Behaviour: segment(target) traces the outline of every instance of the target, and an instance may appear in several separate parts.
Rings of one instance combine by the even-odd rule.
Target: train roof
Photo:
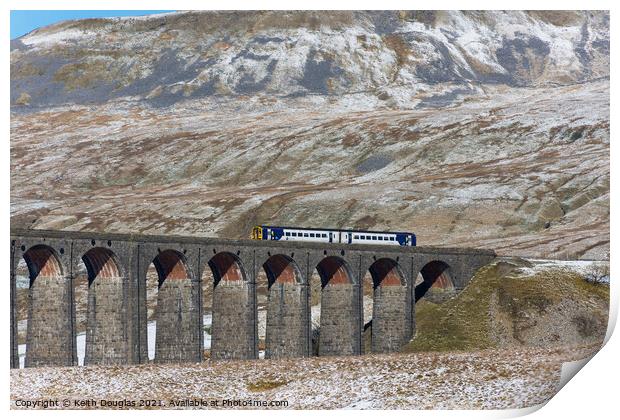
[[[303,227],[281,226],[259,225],[259,226],[267,228],[293,229],[296,230],[304,230],[327,231],[350,232],[368,233],[385,234],[405,234],[416,235],[412,232],[394,231],[376,231],[357,229],[319,228]]]

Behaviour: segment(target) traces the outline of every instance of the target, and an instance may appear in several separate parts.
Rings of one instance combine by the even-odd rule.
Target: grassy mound
[[[564,268],[549,268],[539,272],[527,270],[529,262],[518,259],[500,260],[479,270],[470,283],[459,295],[441,304],[437,304],[421,299],[416,306],[416,335],[402,350],[406,352],[431,351],[459,351],[520,346],[544,347],[553,345],[594,343],[603,341],[607,325],[609,305],[609,286],[605,284],[595,284],[587,282],[580,273]]]

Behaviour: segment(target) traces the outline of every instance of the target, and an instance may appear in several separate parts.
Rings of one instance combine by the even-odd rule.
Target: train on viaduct
[[[318,356],[357,355],[363,352],[362,279],[369,270],[373,284],[373,308],[371,350],[378,353],[398,351],[415,333],[415,298],[442,276],[448,276],[456,292],[463,289],[477,270],[495,259],[493,250],[471,249],[238,240],[204,237],[161,236],[12,229],[10,278],[11,368],[19,368],[16,269],[20,259],[25,260],[29,274],[25,367],[77,366],[75,282],[78,264],[84,263],[88,276],[85,365],[148,363],[147,334],[147,269],[153,263],[158,275],[155,363],[199,362],[203,360],[203,272],[210,269],[213,274],[211,359],[258,359],[257,275],[263,269],[268,279],[268,294],[265,348],[267,358],[309,357],[313,354],[309,282],[315,269],[321,278],[321,315]],[[420,272],[424,282],[416,287],[415,282]]]

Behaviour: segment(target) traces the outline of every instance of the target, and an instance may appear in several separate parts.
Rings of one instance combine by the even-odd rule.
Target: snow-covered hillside
[[[143,18],[97,19],[64,22],[35,31],[12,42],[12,103],[19,108],[67,103],[100,103],[121,97],[145,100],[156,106],[165,106],[188,99],[235,96],[292,97],[311,95],[338,96],[361,93],[367,102],[402,107],[443,105],[459,96],[478,95],[483,91],[480,84],[505,84],[513,86],[565,85],[609,76],[609,14],[604,12],[409,11],[363,12],[183,12]]]
[[[152,17],[72,21],[41,28],[11,43],[11,225],[36,228],[201,235],[246,238],[255,223],[415,231],[421,245],[492,247],[502,254],[556,258],[608,259],[609,227],[609,14],[605,12],[184,12]]]

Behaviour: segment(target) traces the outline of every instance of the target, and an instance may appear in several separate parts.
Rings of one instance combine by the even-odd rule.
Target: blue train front
[[[293,241],[321,242],[326,243],[365,244],[382,245],[416,246],[416,238],[415,234],[407,232],[387,232],[356,230],[322,229],[289,227],[263,226],[255,226],[252,230],[251,239],[260,240]]]

